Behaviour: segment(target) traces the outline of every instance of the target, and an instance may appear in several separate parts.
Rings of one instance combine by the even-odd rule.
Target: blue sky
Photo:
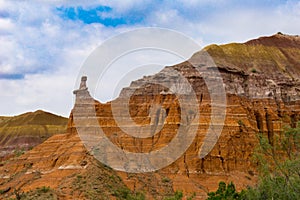
[[[142,19],[123,16],[111,17],[112,16],[108,16],[113,12],[113,8],[106,6],[93,6],[89,8],[83,8],[82,6],[70,7],[65,7],[64,6],[56,8],[58,15],[64,19],[65,20],[79,21],[85,24],[89,24],[98,23],[108,27],[115,27],[126,24],[129,25],[135,24],[142,21]]]
[[[143,27],[159,27],[172,29],[183,33],[192,38],[202,46],[214,43],[242,42],[264,35],[271,35],[279,31],[293,35],[300,34],[300,0],[257,0],[249,1],[227,0],[177,0],[173,1],[151,0],[142,1],[138,0],[119,1],[113,0],[93,0],[88,2],[79,0],[69,1],[44,1],[40,0],[28,1],[21,1],[0,0],[0,88],[1,92],[0,99],[0,115],[13,115],[28,111],[42,109],[67,116],[71,110],[73,101],[72,91],[81,65],[90,53],[105,40],[122,32]]]

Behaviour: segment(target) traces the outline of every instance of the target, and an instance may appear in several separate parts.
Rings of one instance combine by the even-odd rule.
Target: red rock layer
[[[53,178],[54,182],[51,186],[56,189],[73,174],[85,170],[85,166],[92,162],[92,158],[86,155],[86,151],[79,140],[77,130],[85,130],[90,138],[96,137],[100,126],[105,135],[113,144],[126,151],[144,153],[158,150],[168,145],[175,138],[180,124],[196,131],[196,135],[188,149],[172,164],[154,172],[137,174],[133,173],[117,172],[124,183],[133,190],[144,191],[149,199],[153,198],[160,199],[172,190],[182,190],[186,197],[196,194],[196,199],[204,199],[207,192],[216,189],[219,181],[233,181],[239,190],[257,182],[256,163],[252,163],[252,157],[257,141],[257,133],[262,132],[267,135],[271,144],[275,134],[281,134],[281,130],[284,125],[294,125],[300,118],[299,89],[299,63],[300,53],[298,37],[276,35],[269,38],[263,38],[243,44],[232,44],[221,46],[210,46],[197,53],[188,61],[171,67],[167,67],[157,74],[133,82],[130,87],[123,89],[119,98],[111,102],[104,104],[94,101],[88,92],[86,87],[82,87],[75,92],[77,99],[69,120],[68,134],[52,137],[44,143],[18,159],[0,168],[0,172],[2,179],[2,186],[11,186],[19,182],[26,189],[40,185]],[[214,91],[219,91],[216,77],[214,73],[214,62],[219,71],[223,81],[226,93],[226,113],[224,125],[219,124],[222,129],[220,137],[207,156],[199,158],[199,151],[203,145],[208,130],[209,124],[214,117],[212,100]],[[144,134],[137,130],[133,129],[128,120],[126,103],[128,99],[129,116],[136,125],[150,126],[149,130],[157,133],[151,137],[143,138],[137,138],[129,135],[125,128],[132,134]],[[197,96],[197,104],[185,105],[180,104],[180,98],[191,99],[191,90]],[[76,117],[83,118],[90,115],[90,119],[81,124],[76,122]],[[33,170],[39,170],[42,175],[37,178],[29,177],[34,175]],[[213,140],[214,135],[207,135],[208,141]],[[217,109],[222,109],[221,102],[217,102]],[[208,51],[214,61],[206,57]],[[195,109],[199,114],[199,118],[195,117]],[[87,148],[92,150],[92,145],[87,144]],[[19,176],[12,175],[22,171]],[[116,115],[121,123],[117,124]],[[26,169],[28,162],[31,167]],[[209,87],[206,81],[211,81]],[[169,155],[164,155],[167,161]],[[106,152],[100,150],[100,154]],[[91,144],[96,141],[90,140]]]

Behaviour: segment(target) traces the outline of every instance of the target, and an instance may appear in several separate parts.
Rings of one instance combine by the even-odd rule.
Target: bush
[[[244,122],[242,120],[238,120],[239,127],[240,126],[245,126]]]
[[[300,125],[299,122],[297,128],[285,128],[282,134],[279,136],[274,137],[272,142],[269,141],[267,137],[261,134],[259,136],[259,145],[257,149],[255,154],[255,158],[259,165],[260,178],[259,182],[257,186],[252,188],[248,188],[244,195],[244,199],[287,199],[294,200],[299,199],[300,193]]]
[[[237,192],[236,191],[235,186],[231,181],[227,186],[226,183],[221,181],[219,184],[219,186],[216,192],[212,192],[208,193],[208,200],[226,200],[237,199],[241,199],[241,194]]]
[[[299,199],[299,194],[300,196],[299,189],[300,184],[299,180],[294,182],[295,186],[298,186],[294,188],[289,185],[285,185],[285,178],[283,177],[264,177],[266,178],[262,178],[257,186],[253,188],[249,188],[245,191],[243,195],[243,199],[251,200],[262,199],[270,200],[273,199],[285,200],[287,199],[291,200],[295,200]]]
[[[22,149],[16,149],[18,150],[14,150],[14,152],[13,152],[15,156],[15,157],[19,157],[25,153],[26,152]]]
[[[173,196],[169,197],[167,197],[163,200],[181,200],[183,197],[183,193],[180,191],[176,191]]]
[[[50,187],[43,186],[42,188],[37,188],[38,193],[46,193],[50,191]]]
[[[163,177],[162,180],[163,183],[167,183],[171,181],[168,177]]]
[[[139,192],[133,193],[127,188],[119,188],[118,190],[114,191],[113,196],[114,196],[118,199],[127,200],[145,200],[145,195],[143,193]]]
[[[257,69],[256,68],[252,68],[251,71],[253,73],[257,73]]]
[[[285,128],[281,135],[275,135],[271,142],[267,136],[260,134],[258,138],[259,144],[255,152],[255,160],[258,164],[259,174],[259,183],[254,187],[250,187],[240,193],[236,193],[233,182],[226,186],[225,182],[220,182],[218,190],[215,192],[208,193],[208,199],[211,200],[231,199],[254,200],[260,199],[265,200],[271,200],[275,199],[282,200],[295,200],[299,199],[300,193],[300,124],[295,128]]]

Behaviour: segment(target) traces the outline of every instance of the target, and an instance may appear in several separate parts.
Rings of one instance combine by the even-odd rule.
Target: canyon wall
[[[236,43],[225,45],[211,45],[196,53],[187,61],[174,66],[168,66],[158,73],[132,82],[130,86],[122,90],[118,98],[108,103],[100,103],[91,96],[85,84],[86,77],[78,90],[74,91],[76,101],[69,119],[67,134],[54,136],[31,151],[0,168],[1,188],[9,188],[18,182],[21,188],[28,190],[40,185],[47,184],[47,180],[54,180],[50,185],[65,194],[64,198],[73,198],[67,187],[78,173],[93,174],[91,166],[105,167],[96,162],[92,155],[110,160],[122,170],[115,171],[123,183],[133,191],[143,191],[149,199],[161,199],[177,190],[183,191],[185,198],[195,194],[195,199],[205,199],[206,193],[216,189],[219,181],[233,181],[239,190],[257,182],[257,166],[252,157],[257,142],[257,136],[260,131],[267,136],[271,145],[275,135],[280,135],[284,125],[295,126],[300,117],[300,80],[300,37],[277,34],[269,37],[264,37],[241,44]],[[161,150],[174,140],[191,141],[186,150],[178,157],[173,157],[166,153],[159,156],[167,162],[174,159],[170,164],[153,172],[148,172],[142,163],[134,167],[138,170],[146,170],[144,173],[122,172],[126,169],[133,169],[132,166],[119,165],[115,158],[106,157],[112,147],[97,143],[106,137],[112,144],[122,151],[145,154]],[[224,87],[224,97],[216,98],[225,102],[213,100],[221,93]],[[38,170],[39,176],[32,178]],[[143,138],[134,137],[146,134]],[[172,151],[184,148],[179,146]],[[147,160],[141,157],[143,162]]]

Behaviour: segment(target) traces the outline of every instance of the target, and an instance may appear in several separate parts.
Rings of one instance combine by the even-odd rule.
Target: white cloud
[[[5,34],[5,33],[13,31],[13,30],[15,27],[13,23],[12,23],[10,19],[1,19],[0,17],[0,33]]]
[[[259,6],[262,2],[252,3],[247,2],[252,6],[248,6],[246,1],[245,6],[234,1],[192,1],[187,3],[183,0],[181,2],[181,6],[160,6],[160,8],[150,13],[146,19],[147,24],[171,28],[184,33],[194,38],[198,43],[206,45],[213,43],[244,42],[250,39],[266,35],[272,35],[279,31],[289,34],[300,34],[300,1],[289,1],[286,3],[281,3],[270,1],[268,6],[264,5]],[[206,5],[208,5],[207,9],[203,9]],[[188,13],[190,9],[192,13]]]
[[[291,34],[300,34],[300,19],[299,15],[300,11],[299,9],[297,10],[295,5],[299,5],[299,3],[295,3],[291,4],[289,6],[286,4],[269,9],[245,9],[247,8],[234,9],[221,12],[214,15],[208,20],[199,24],[203,29],[204,35],[210,35],[215,41],[215,43],[240,42],[244,42],[250,39],[266,35],[271,35],[276,33],[280,31],[284,33]]]
[[[116,34],[141,26],[155,26],[174,29],[193,38],[200,44],[223,43],[238,41],[243,41],[263,35],[269,35],[280,31],[291,34],[300,34],[300,1],[291,1],[271,6],[255,7],[248,8],[233,0],[229,1],[220,0],[188,1],[183,0],[173,1],[163,1],[157,2],[148,0],[144,1],[135,0],[125,1],[94,0],[87,3],[79,0],[71,1],[51,1],[37,0],[33,2],[0,0],[0,73],[25,74],[25,79],[19,80],[0,80],[0,115],[16,114],[30,110],[43,109],[62,114],[67,116],[72,106],[72,91],[81,65],[89,54],[106,39]],[[141,23],[111,27],[107,27],[101,24],[85,24],[80,21],[68,21],[60,18],[55,7],[81,6],[85,8],[89,8],[97,5],[105,5],[113,8],[111,13],[100,13],[106,17],[114,17],[127,16],[139,18]]]
[[[4,114],[17,114],[34,110],[40,109],[47,110],[67,116],[72,107],[72,91],[75,80],[76,74],[70,72],[70,76],[66,76],[62,74],[44,75],[40,74],[32,75],[28,75],[25,79],[12,81],[13,80],[0,80],[1,99],[0,100],[1,105],[0,111],[1,115]]]
[[[6,1],[0,1],[0,11],[8,12],[9,16],[5,18],[0,18],[0,73],[17,74],[24,74],[26,79],[16,80],[0,80],[0,89],[1,93],[0,104],[2,105],[0,109],[0,115],[5,115],[16,114],[30,110],[45,109],[68,116],[72,103],[72,92],[80,66],[91,51],[106,37],[115,31],[113,30],[106,30],[100,25],[86,25],[69,21],[64,21],[55,14],[55,7],[44,3],[14,2],[14,4]]]

